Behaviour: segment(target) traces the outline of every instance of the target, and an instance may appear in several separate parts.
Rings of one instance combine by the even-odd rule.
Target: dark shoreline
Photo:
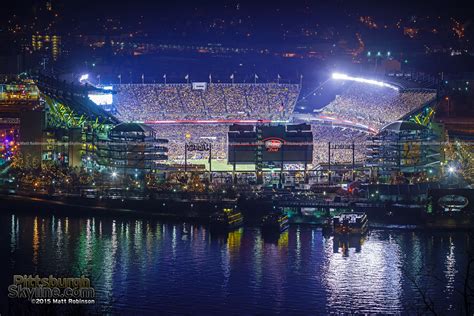
[[[30,196],[11,194],[0,194],[1,210],[7,210],[13,208],[18,211],[32,212],[33,208],[37,208],[40,213],[57,213],[62,215],[67,214],[71,216],[86,215],[111,217],[110,216],[149,218],[161,219],[172,222],[183,222],[201,224],[207,224],[209,216],[216,209],[231,206],[243,210],[246,225],[254,226],[259,225],[261,217],[273,209],[272,202],[254,201],[182,201],[158,200],[116,200],[100,201],[78,197],[58,198],[47,196]],[[474,228],[472,216],[467,215],[462,217],[456,218],[445,216],[428,216],[419,212],[414,212],[407,218],[407,210],[401,210],[398,216],[386,216],[386,210],[374,208],[369,210],[370,227],[375,229],[416,230],[468,230]],[[296,221],[291,224],[321,226],[321,224],[313,221]]]
[[[73,203],[66,201],[36,197],[32,197],[20,195],[10,195],[0,194],[0,198],[2,202],[0,208],[4,210],[13,207],[17,210],[21,211],[32,212],[31,207],[37,207],[39,212],[44,213],[58,213],[63,215],[67,213],[72,216],[92,215],[109,217],[110,216],[130,217],[151,218],[159,218],[174,221],[200,222],[201,217],[173,213],[146,211],[141,211],[136,209],[119,207],[110,207],[99,205]]]

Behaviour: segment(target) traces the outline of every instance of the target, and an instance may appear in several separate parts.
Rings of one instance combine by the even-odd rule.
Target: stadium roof
[[[409,121],[395,121],[383,127],[381,130],[389,130],[398,132],[404,130],[422,130],[426,128],[425,126]]]

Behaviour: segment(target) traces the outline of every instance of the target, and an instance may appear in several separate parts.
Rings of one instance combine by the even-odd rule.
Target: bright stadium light
[[[83,82],[88,80],[89,78],[89,74],[84,74],[80,76],[79,81],[80,83],[84,83]]]
[[[337,80],[343,80],[354,81],[362,83],[365,83],[373,85],[377,85],[377,86],[390,88],[397,91],[399,90],[399,88],[393,85],[380,81],[358,77],[353,77],[346,74],[338,73],[333,73],[332,75],[332,79]]]

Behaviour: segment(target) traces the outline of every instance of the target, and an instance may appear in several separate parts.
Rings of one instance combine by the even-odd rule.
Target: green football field
[[[219,171],[232,172],[233,168],[233,164],[227,164],[227,160],[212,160],[212,171]],[[189,159],[188,161],[188,165],[205,165],[206,170],[209,170],[209,163],[208,159]],[[237,164],[236,167],[236,171],[245,171],[250,172],[255,171],[255,165],[253,164]],[[179,163],[183,164],[183,162]]]

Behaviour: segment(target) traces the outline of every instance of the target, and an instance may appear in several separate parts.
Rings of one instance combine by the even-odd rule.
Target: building
[[[8,76],[4,79],[9,83],[0,85],[0,129],[14,130],[16,135],[15,140],[21,139],[21,145],[17,144],[18,150],[24,157],[28,157],[34,160],[41,161],[41,148],[40,144],[42,131],[45,125],[44,112],[39,99],[39,92],[36,86],[29,80],[22,80],[15,76],[8,78]]]
[[[368,153],[367,166],[371,168],[379,178],[401,176],[404,178],[411,177],[429,176],[439,174],[441,158],[440,139],[436,133],[430,128],[410,121],[397,121],[384,126],[377,135],[372,138],[371,142],[368,146]]]
[[[82,157],[85,151],[84,148],[84,134],[81,128],[71,128],[67,129],[63,128],[50,128],[43,130],[42,145],[42,163],[55,163],[63,166],[78,167],[82,167]]]
[[[55,35],[44,35],[36,34],[32,36],[32,40],[31,45],[33,52],[44,52],[51,56],[55,62],[61,54],[62,50],[61,45],[61,36]]]
[[[99,165],[124,174],[141,173],[157,170],[160,166],[160,164],[168,159],[168,155],[167,140],[157,138],[156,132],[150,127],[146,125],[137,123],[121,123],[110,130],[107,141],[94,144],[96,150],[92,158]]]

